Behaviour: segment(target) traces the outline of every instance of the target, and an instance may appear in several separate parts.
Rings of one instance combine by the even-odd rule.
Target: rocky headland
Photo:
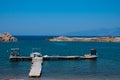
[[[73,41],[86,42],[120,42],[120,37],[111,37],[113,36],[105,37],[94,37],[88,38],[74,37],[70,38],[72,37],[60,36],[58,37],[54,37],[48,40],[50,41],[54,41],[52,42],[57,41],[55,42],[64,41]]]
[[[6,32],[2,34],[0,34],[0,42],[12,42],[17,41],[17,38],[13,37],[10,33]]]

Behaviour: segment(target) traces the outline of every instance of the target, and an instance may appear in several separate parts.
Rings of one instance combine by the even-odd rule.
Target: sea
[[[49,42],[48,39],[52,36],[15,36],[19,39],[18,40],[17,42],[0,42],[0,80],[120,80],[120,42]],[[11,50],[11,48],[19,48],[20,50],[20,54],[24,56],[30,56],[31,51],[32,53],[32,48],[40,48],[41,50],[42,55],[48,55],[53,56],[51,55],[57,56],[55,55],[68,56],[73,56],[73,55],[77,56],[81,56],[87,53],[90,53],[90,49],[93,48],[97,50],[97,52],[98,58],[95,60],[55,60],[43,61],[41,77],[35,78],[29,78],[28,75],[30,70],[31,64],[31,62],[30,61],[26,61],[14,62],[9,61],[9,57]]]

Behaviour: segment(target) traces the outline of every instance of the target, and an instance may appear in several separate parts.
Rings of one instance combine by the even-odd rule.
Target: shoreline
[[[120,77],[107,77],[103,76],[105,77],[88,77],[74,78],[69,77],[71,78],[50,78],[52,77],[48,78],[50,77],[44,78],[46,77],[41,78],[37,77],[39,78],[0,78],[0,80],[119,80],[120,78]]]
[[[93,37],[89,38],[85,37],[68,37],[64,36],[60,36],[58,37],[54,37],[49,39],[48,41],[55,42],[63,42],[61,41],[74,42],[76,41],[81,42],[120,42],[120,37],[114,37],[110,36],[104,37]]]

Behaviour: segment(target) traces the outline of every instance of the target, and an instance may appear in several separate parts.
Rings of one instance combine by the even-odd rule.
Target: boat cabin
[[[96,49],[90,49],[91,52],[89,53],[92,55],[96,55]]]

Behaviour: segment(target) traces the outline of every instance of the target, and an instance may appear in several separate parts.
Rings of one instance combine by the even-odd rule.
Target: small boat
[[[97,58],[97,56],[96,55],[86,54],[85,53],[84,58],[87,59]]]
[[[42,57],[42,55],[39,48],[33,48],[32,50],[32,54],[31,52],[30,57],[34,58],[35,57]]]
[[[19,49],[20,48],[13,48],[11,49],[10,58],[14,58],[20,56]]]
[[[20,55],[20,51],[19,48],[13,48],[12,47],[11,52],[9,57],[10,61],[31,61],[33,59],[31,57],[23,56]]]
[[[86,54],[82,57],[85,59],[96,59],[98,57],[95,49],[91,49],[91,50],[90,54]]]
[[[11,61],[17,61],[19,57],[22,57],[20,55],[19,48],[11,48],[11,52],[9,58]]]
[[[33,52],[30,54],[30,58],[31,56],[32,58],[35,57],[42,57],[42,54],[38,52]]]

